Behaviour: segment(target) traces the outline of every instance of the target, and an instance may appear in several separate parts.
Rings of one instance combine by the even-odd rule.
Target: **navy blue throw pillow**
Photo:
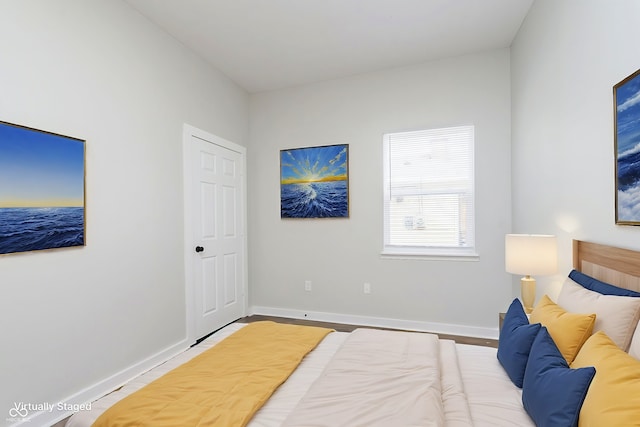
[[[497,357],[503,367],[511,380],[517,387],[522,388],[524,375],[532,344],[541,327],[540,323],[530,324],[520,301],[516,298],[514,299],[505,315],[502,328],[500,332]]]
[[[587,275],[576,270],[572,270],[569,275],[572,280],[587,289],[605,295],[640,297],[640,293],[630,290],[618,287],[601,281]]]
[[[577,427],[579,413],[591,382],[595,374],[595,367],[587,367],[576,369],[571,369],[553,341],[546,328],[542,327],[535,339],[532,346],[524,378],[522,398],[524,408],[538,427]]]

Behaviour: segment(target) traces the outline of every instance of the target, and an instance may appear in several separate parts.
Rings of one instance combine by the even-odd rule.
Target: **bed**
[[[515,299],[506,315],[498,349],[460,344],[426,333],[359,329],[351,333],[322,331],[316,343],[310,344],[291,371],[275,381],[272,394],[260,396],[242,421],[206,418],[219,411],[211,410],[192,425],[246,425],[251,427],[426,426],[572,426],[640,426],[640,330],[637,326],[640,313],[640,252],[574,240],[574,267],[556,301],[541,300],[528,319]],[[250,334],[251,324],[234,323],[215,333],[204,341],[91,404],[89,410],[76,413],[67,422],[66,427],[126,425],[108,412],[172,373],[218,350],[241,333]],[[151,415],[162,412],[154,409],[131,425],[190,425],[162,416],[150,421]],[[250,382],[230,389],[253,388],[258,375],[251,370]],[[172,399],[179,400],[176,386],[170,386]],[[277,363],[289,356],[276,356]],[[270,335],[258,329],[257,336]],[[576,345],[576,330],[581,332]],[[190,404],[197,398],[188,398]]]

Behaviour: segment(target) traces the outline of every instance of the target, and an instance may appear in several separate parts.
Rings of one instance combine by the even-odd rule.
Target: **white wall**
[[[548,292],[554,294],[571,267],[571,239],[581,239],[640,250],[640,227],[615,226],[614,209],[615,186],[614,175],[613,85],[640,68],[637,43],[640,38],[640,2],[633,0],[616,0],[605,2],[597,0],[536,0],[512,46],[512,134],[513,223],[515,232],[557,234],[559,241],[559,274],[553,277],[538,278],[538,295]]]
[[[417,66],[368,74],[251,96],[250,153],[248,157],[249,183],[249,214],[250,304],[262,311],[269,309],[304,311],[424,322],[497,328],[497,313],[504,310],[511,295],[510,278],[504,271],[504,234],[510,231],[510,70],[508,49],[428,63]],[[381,259],[382,237],[382,136],[384,132],[456,125],[472,123],[476,126],[477,245],[480,262],[470,262]],[[279,208],[279,149],[349,143],[350,163],[350,219],[281,220]],[[363,282],[371,282],[372,292],[369,296],[362,293]],[[312,292],[304,292],[304,280],[312,280]]]
[[[86,139],[86,247],[0,256],[0,322],[2,346],[0,350],[0,424],[4,423],[13,402],[48,403],[54,404],[123,369],[185,339],[185,298],[183,256],[182,157],[182,127],[185,122],[245,146],[248,139],[248,95],[230,80],[204,63],[121,1],[108,0],[2,1],[0,13],[0,120]]]

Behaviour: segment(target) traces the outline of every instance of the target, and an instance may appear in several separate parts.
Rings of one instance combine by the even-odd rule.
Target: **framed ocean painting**
[[[348,144],[280,150],[280,180],[281,218],[344,218],[349,216]]]
[[[85,245],[85,141],[79,139],[34,129],[27,127],[0,121],[0,254],[23,252]]]
[[[614,86],[614,125],[616,204],[615,208],[616,224],[625,225],[640,225],[640,69]]]

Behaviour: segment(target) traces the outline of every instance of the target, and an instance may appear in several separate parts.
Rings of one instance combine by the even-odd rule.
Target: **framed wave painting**
[[[640,225],[640,69],[614,86],[614,134],[616,162],[615,166],[616,176],[616,224],[625,225]]]
[[[348,144],[280,150],[280,172],[281,218],[334,218],[349,217]]]
[[[24,252],[85,245],[85,141],[78,139],[0,121],[0,254]]]

